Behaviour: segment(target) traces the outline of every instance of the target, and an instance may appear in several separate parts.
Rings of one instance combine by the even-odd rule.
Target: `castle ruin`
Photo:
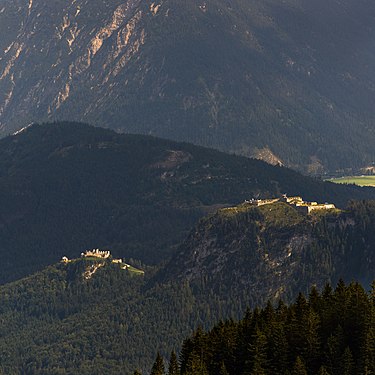
[[[106,259],[110,257],[110,251],[102,251],[99,249],[94,249],[92,250],[88,250],[84,253],[81,253],[81,257],[85,257],[85,258],[89,257],[93,257],[97,258]]]
[[[252,199],[249,201],[245,201],[245,203],[256,206],[260,206],[280,202],[286,203],[297,208],[300,212],[305,214],[309,214],[314,211],[335,209],[336,208],[334,204],[328,203],[320,204],[316,202],[312,202],[304,201],[302,197],[298,196],[288,197],[285,193],[281,198],[265,199],[264,200],[256,199],[258,200]]]

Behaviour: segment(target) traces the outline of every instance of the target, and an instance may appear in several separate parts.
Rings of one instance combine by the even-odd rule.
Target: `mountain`
[[[93,374],[97,375],[106,374],[132,374],[135,368],[139,368],[146,373],[151,367],[155,354],[159,349],[165,356],[173,349],[177,350],[183,338],[189,335],[200,325],[206,328],[221,319],[243,313],[246,306],[245,300],[243,306],[229,296],[223,298],[208,290],[204,298],[196,293],[188,284],[172,283],[150,285],[153,269],[147,267],[144,277],[121,269],[118,264],[111,263],[111,259],[101,260],[84,259],[80,258],[69,262],[51,265],[44,270],[21,280],[0,286],[0,372],[7,374]],[[96,268],[96,272],[88,279],[84,275]]]
[[[199,327],[207,329],[223,319],[236,318],[245,314],[247,307],[268,306],[264,311],[247,312],[245,320],[259,318],[258,325],[246,325],[249,329],[257,327],[268,339],[272,332],[264,329],[273,310],[272,305],[282,297],[287,303],[298,297],[300,289],[308,293],[312,284],[322,285],[331,280],[358,278],[373,281],[375,206],[374,202],[356,202],[345,212],[326,212],[307,217],[301,216],[296,210],[282,203],[249,208],[242,207],[242,212],[226,214],[221,211],[210,218],[204,219],[180,247],[177,255],[159,271],[153,267],[144,267],[144,275],[130,267],[126,269],[109,259],[80,258],[54,264],[35,274],[0,287],[0,371],[7,374],[130,374],[136,367],[147,373],[157,352],[167,357],[172,349],[179,350],[182,340]],[[316,293],[311,292],[309,305],[301,294],[297,300],[297,307],[302,309],[289,308],[287,315],[285,305],[278,304],[282,328],[294,327],[294,332],[287,331],[288,344],[276,347],[291,350],[289,361],[294,362],[296,355],[305,355],[304,359],[310,358],[307,343],[311,343],[310,337],[322,337],[322,343],[334,344],[333,335],[351,347],[357,366],[363,366],[357,360],[364,352],[362,342],[371,345],[372,335],[363,329],[371,326],[366,314],[371,308],[363,289],[359,285],[343,288],[343,281],[339,281],[335,294],[329,286],[324,287],[323,299]],[[316,351],[340,355],[345,346],[336,351],[330,346],[331,352],[314,345]],[[190,357],[192,347],[185,341],[182,354]],[[210,343],[210,350],[216,350],[222,341],[218,338]],[[227,335],[229,348],[220,352],[229,354],[233,343]],[[254,336],[249,334],[245,338],[251,343]],[[325,356],[314,356],[320,361],[325,362]],[[243,366],[242,359],[236,365]],[[325,325],[320,326],[320,317]],[[273,333],[284,333],[283,329]]]
[[[151,362],[155,346],[170,348],[176,341],[170,333],[181,339],[181,333],[190,334],[189,318],[196,320],[193,308],[194,301],[186,292],[186,288],[166,288],[162,291],[142,292],[143,277],[130,274],[108,260],[90,279],[85,279],[82,274],[98,262],[80,259],[66,264],[61,263],[51,266],[40,272],[25,279],[0,287],[1,302],[0,313],[1,318],[0,325],[0,372],[7,374],[129,374],[134,367],[145,368]]]
[[[373,147],[375,141],[373,104],[375,97],[374,29],[375,3],[369,0],[289,0],[285,1],[207,0],[131,0],[52,2],[45,0],[2,0],[0,7],[0,120],[2,135],[9,134],[33,121],[67,120],[82,121],[127,132],[150,134],[181,141],[186,141],[223,150],[261,158],[314,174],[326,171],[352,171],[372,164],[375,159]]]
[[[285,168],[271,166],[263,162],[226,154],[196,146],[138,135],[120,135],[112,131],[76,123],[54,123],[56,124],[34,125],[19,133],[0,140],[0,252],[2,259],[0,266],[0,283],[16,279],[57,261],[63,256],[70,257],[87,249],[98,248],[114,250],[120,257],[135,258],[147,264],[161,263],[169,258],[199,218],[222,207],[233,205],[253,197],[273,197],[286,193],[290,195],[302,194],[306,199],[333,202],[343,208],[349,199],[367,199],[375,197],[374,189],[335,185],[305,177]]]
[[[217,294],[235,296],[240,301],[250,290],[252,306],[264,303],[267,299],[274,302],[280,298],[291,301],[299,290],[307,294],[312,284],[322,289],[327,282],[335,284],[341,278],[347,281],[358,280],[365,285],[370,285],[374,277],[375,251],[375,237],[369,228],[375,224],[375,201],[371,202],[353,202],[345,211],[337,210],[319,210],[307,215],[300,212],[298,208],[282,202],[278,202],[255,207],[246,203],[236,207],[222,209],[201,221],[182,244],[177,253],[166,267],[160,271],[160,278],[163,282],[175,280],[188,283],[204,290],[208,288],[214,290]]]

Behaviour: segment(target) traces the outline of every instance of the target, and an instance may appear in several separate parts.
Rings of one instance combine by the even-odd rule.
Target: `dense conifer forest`
[[[375,373],[375,282],[369,294],[359,283],[352,282],[348,286],[341,280],[334,290],[328,283],[321,293],[313,287],[308,296],[299,294],[294,303],[288,305],[281,301],[274,307],[270,302],[263,308],[249,309],[240,321],[227,320],[220,322],[208,331],[198,330],[190,337],[184,340],[177,364],[175,352],[171,354],[168,367],[164,365],[163,358],[158,354],[150,374],[155,375],[306,375],[355,375]]]

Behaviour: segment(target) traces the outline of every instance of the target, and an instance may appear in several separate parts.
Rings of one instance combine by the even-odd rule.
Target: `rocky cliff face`
[[[135,0],[121,1],[89,1],[49,2],[41,0],[27,1],[3,1],[0,18],[2,29],[0,63],[0,86],[3,94],[0,100],[0,120],[2,129],[6,132],[14,129],[22,123],[40,118],[69,117],[68,113],[73,111],[72,117],[85,118],[90,115],[97,114],[101,111],[101,103],[116,95],[113,91],[115,78],[131,59],[135,57],[146,40],[144,26],[139,25],[141,18],[156,15],[158,7],[153,4],[148,8],[146,3],[140,6],[140,1]]]
[[[375,141],[373,103],[375,99],[375,57],[373,21],[375,17],[375,4],[367,0],[348,0],[338,3],[332,0],[265,1],[189,0],[184,1],[168,0],[74,0],[70,1],[24,0],[0,0],[0,127],[2,134],[8,134],[34,121],[61,119],[80,120],[129,132],[144,133],[192,142],[262,158],[313,173],[341,168],[366,166],[375,160],[373,145]]]
[[[251,290],[254,302],[261,303],[268,299],[275,300],[282,297],[287,298],[294,286],[294,279],[298,279],[300,289],[309,288],[311,280],[307,283],[301,273],[301,260],[313,241],[311,230],[307,218],[297,212],[292,208],[282,203],[277,203],[264,206],[260,208],[240,206],[221,210],[215,215],[202,222],[190,236],[181,248],[178,256],[171,262],[177,266],[167,268],[172,274],[167,278],[185,280],[193,284],[209,286],[220,293],[234,294],[239,296]],[[329,271],[321,266],[321,272],[317,273],[315,281],[329,278]],[[277,216],[281,217],[283,222],[275,223]]]
[[[312,284],[321,288],[328,282],[337,282],[339,278],[360,280],[369,285],[373,279],[372,265],[374,261],[374,255],[371,249],[373,237],[363,226],[373,216],[373,203],[369,204],[366,209],[357,207],[345,212],[329,211],[306,215],[300,213],[295,208],[283,203],[274,203],[258,207],[243,205],[223,209],[201,222],[182,245],[177,255],[161,273],[163,280],[176,280],[185,281],[202,290],[210,289],[221,295],[237,296],[240,300],[246,294],[252,297],[251,303],[263,303],[268,300],[276,301],[280,298],[288,300],[299,291],[308,292]]]

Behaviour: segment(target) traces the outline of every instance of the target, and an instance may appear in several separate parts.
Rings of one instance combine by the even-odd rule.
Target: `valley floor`
[[[332,183],[349,184],[354,184],[360,186],[368,186],[375,187],[375,176],[369,176],[364,175],[360,176],[344,176],[344,177],[328,179],[327,181],[334,182]]]

